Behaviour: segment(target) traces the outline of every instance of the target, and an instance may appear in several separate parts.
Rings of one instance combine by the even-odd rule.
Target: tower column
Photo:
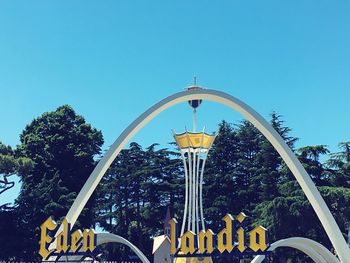
[[[203,212],[203,200],[202,196],[203,192],[203,182],[204,170],[208,152],[212,145],[216,136],[215,134],[211,135],[205,133],[203,128],[203,131],[199,133],[192,133],[187,131],[182,134],[177,134],[173,132],[174,137],[177,144],[180,149],[184,167],[185,175],[185,195],[184,212],[181,230],[181,236],[187,231],[191,231],[198,235],[201,230],[205,230],[205,226]]]

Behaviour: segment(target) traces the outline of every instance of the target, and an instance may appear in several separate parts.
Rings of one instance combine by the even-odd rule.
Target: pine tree
[[[317,186],[328,185],[328,181],[326,168],[324,166],[321,162],[320,159],[322,155],[325,155],[329,153],[329,151],[325,145],[317,145],[315,146],[308,146],[300,148],[297,152],[298,154],[298,158],[303,165],[305,169],[311,177]]]
[[[214,230],[218,227],[217,224],[225,214],[234,210],[238,203],[236,199],[232,198],[233,196],[237,196],[237,186],[234,171],[237,167],[237,161],[239,152],[238,145],[237,133],[234,126],[224,121],[219,124],[218,134],[210,151],[209,154],[204,175],[203,198],[204,217],[208,228],[212,228]]]
[[[339,147],[341,151],[333,154],[331,154],[331,158],[325,163],[330,170],[331,182],[336,186],[340,186],[349,188],[350,186],[350,142],[346,141],[347,142],[342,142],[338,144],[338,148]]]
[[[139,144],[132,142],[128,148],[121,151],[102,180],[98,190],[98,201],[97,218],[99,225],[108,231],[117,234],[126,238],[134,244],[146,255],[151,257],[152,237],[160,234],[163,230],[163,219],[168,205],[176,215],[181,215],[183,194],[184,189],[182,184],[183,176],[181,167],[182,163],[178,158],[179,155],[167,149],[157,149],[157,144],[153,144],[144,150]],[[105,255],[106,259],[122,260],[126,259],[130,251],[120,248],[110,251],[106,251]]]
[[[279,195],[278,190],[278,185],[282,182],[284,178],[283,171],[283,163],[282,159],[278,153],[267,139],[264,136],[262,139],[261,148],[257,156],[259,165],[255,182],[261,186],[255,186],[256,189],[259,189],[259,198],[261,202],[267,200],[271,200]],[[284,140],[291,149],[294,149],[294,143],[296,142],[297,138],[289,136],[291,129],[284,125],[284,121],[280,119],[282,117],[274,112],[271,115],[271,120],[270,122],[272,126],[279,134]]]

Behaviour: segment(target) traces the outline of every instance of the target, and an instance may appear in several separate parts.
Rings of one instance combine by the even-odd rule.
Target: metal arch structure
[[[110,233],[97,233],[96,236],[97,236],[96,245],[97,246],[107,243],[117,243],[125,245],[128,247],[138,256],[142,263],[150,263],[150,262],[144,254],[133,244],[129,241],[122,237],[121,236]],[[69,259],[70,262],[80,262],[85,258],[80,255],[76,255],[74,256],[69,256],[68,255],[67,260]],[[54,262],[56,259],[56,257],[51,257],[48,262]]]
[[[269,251],[273,251],[280,247],[289,247],[297,249],[301,251],[310,257],[314,262],[319,263],[323,262],[328,263],[341,263],[327,248],[320,244],[310,239],[299,237],[292,237],[294,238],[283,239],[275,242],[270,246]],[[250,263],[261,263],[265,259],[265,255],[259,255],[254,258]]]
[[[350,251],[340,230],[336,222],[321,195],[300,162],[282,138],[264,118],[248,105],[236,98],[226,93],[220,91],[207,89],[200,90],[192,90],[176,93],[162,100],[151,107],[142,114],[135,120],[124,130],[99,162],[85,183],[67,214],[66,218],[71,225],[75,223],[82,210],[103,176],[121,150],[134,135],[151,120],[161,112],[181,102],[197,99],[214,101],[227,106],[238,112],[249,121],[264,135],[277,151],[292,172],[315,211],[339,257],[342,262],[350,262]],[[60,228],[56,234],[60,232]]]
[[[114,234],[108,233],[98,233],[97,236],[97,245],[100,245],[106,243],[119,243],[123,244],[127,246],[141,259],[142,263],[150,263],[150,262],[144,254],[134,245],[129,241],[122,237]]]

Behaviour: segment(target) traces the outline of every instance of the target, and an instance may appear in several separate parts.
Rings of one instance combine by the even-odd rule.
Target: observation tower
[[[184,213],[181,228],[181,236],[187,231],[191,231],[198,235],[201,230],[206,230],[205,225],[203,211],[202,189],[205,164],[207,159],[208,153],[215,139],[216,134],[207,134],[204,129],[200,132],[196,132],[196,117],[197,109],[201,104],[203,100],[192,100],[188,102],[193,110],[193,132],[187,131],[187,130],[183,133],[178,134],[173,131],[173,135],[181,154],[183,162],[185,174],[185,198]],[[210,258],[183,258],[179,257],[174,262],[178,263],[183,262],[212,262]],[[187,88],[189,90],[197,90],[202,88],[195,85]]]

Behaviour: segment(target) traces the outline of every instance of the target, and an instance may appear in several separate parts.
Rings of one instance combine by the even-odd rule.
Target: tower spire
[[[193,112],[193,131],[195,134],[196,130],[196,110],[194,107]]]
[[[197,109],[200,105],[202,101],[203,100],[190,100],[189,103],[193,110],[193,131],[195,134],[196,130],[196,111]],[[197,90],[202,89],[201,87],[197,86],[197,77],[195,74],[193,77],[193,86],[188,87],[187,90]]]
[[[170,228],[169,221],[171,218],[170,208],[168,207],[167,206],[166,216],[164,220],[164,235],[165,235],[169,237],[170,237]]]
[[[193,108],[193,131],[195,134],[196,130],[196,108]],[[194,87],[197,87],[197,79],[196,75],[194,75],[193,84],[194,82]]]

